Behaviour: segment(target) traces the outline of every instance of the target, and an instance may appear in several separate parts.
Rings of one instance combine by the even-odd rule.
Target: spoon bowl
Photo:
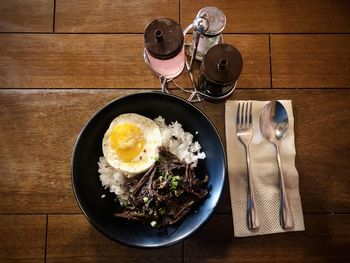
[[[272,101],[266,105],[263,110],[260,117],[260,128],[263,136],[268,140],[274,144],[279,144],[284,137],[287,132],[289,124],[287,111],[281,103],[277,101]]]

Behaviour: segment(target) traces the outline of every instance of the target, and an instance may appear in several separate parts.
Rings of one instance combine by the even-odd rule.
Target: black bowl
[[[105,106],[92,117],[81,131],[74,148],[72,159],[72,184],[76,199],[81,209],[91,224],[103,234],[113,240],[133,247],[163,247],[172,245],[188,237],[198,229],[210,217],[218,203],[223,188],[226,168],[226,158],[224,149],[218,133],[209,119],[196,107],[184,100],[175,96],[157,92],[148,92],[146,93],[137,93],[114,100]],[[183,125],[184,130],[191,132],[201,145],[207,157],[199,161],[196,171],[197,176],[202,179],[207,173],[209,177],[208,187],[209,191],[208,197],[196,206],[183,220],[175,226],[158,229],[140,223],[112,217],[117,205],[114,194],[103,188],[99,179],[97,162],[102,154],[101,142],[105,132],[114,118],[122,113],[137,113],[153,119],[160,115],[164,117],[167,124],[176,120]],[[100,197],[106,195],[104,199]]]

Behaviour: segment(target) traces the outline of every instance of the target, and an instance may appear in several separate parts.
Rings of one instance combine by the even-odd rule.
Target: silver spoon
[[[272,101],[264,107],[260,116],[260,129],[263,136],[265,138],[275,145],[277,154],[277,159],[280,178],[280,223],[283,229],[288,229],[293,228],[293,222],[287,199],[281,161],[279,145],[281,141],[285,136],[288,129],[288,118],[287,111],[281,103],[277,101]]]

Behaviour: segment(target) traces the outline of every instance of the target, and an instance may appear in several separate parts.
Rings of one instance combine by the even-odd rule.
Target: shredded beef
[[[145,173],[136,179],[128,181],[127,183],[131,190],[131,194],[128,200],[128,204],[119,211],[115,213],[115,216],[139,221],[146,224],[150,224],[154,227],[162,227],[175,224],[180,221],[190,212],[192,207],[203,199],[209,192],[204,188],[208,181],[208,175],[202,181],[196,177],[194,170],[191,166],[183,162],[165,147],[160,147],[159,152],[159,158],[151,168]]]

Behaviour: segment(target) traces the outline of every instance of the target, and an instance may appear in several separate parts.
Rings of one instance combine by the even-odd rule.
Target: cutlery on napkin
[[[248,229],[247,224],[247,172],[245,150],[236,135],[236,116],[238,103],[244,101],[226,101],[225,108],[225,122],[229,179],[231,202],[233,218],[234,232],[234,236],[238,237],[269,234],[293,231],[301,231],[305,230],[301,200],[299,192],[299,176],[295,166],[294,121],[291,100],[280,101],[284,106],[288,112],[289,124],[289,128],[285,138],[280,145],[281,157],[283,164],[283,169],[285,176],[285,185],[294,225],[291,229],[283,229],[280,224],[279,214],[280,196],[278,169],[276,158],[276,151],[274,146],[261,135],[259,124],[259,119],[261,111],[268,101],[253,101],[252,111],[253,135],[250,152],[251,158],[251,166],[252,180],[255,193],[256,203],[260,224],[259,228],[255,230]]]

